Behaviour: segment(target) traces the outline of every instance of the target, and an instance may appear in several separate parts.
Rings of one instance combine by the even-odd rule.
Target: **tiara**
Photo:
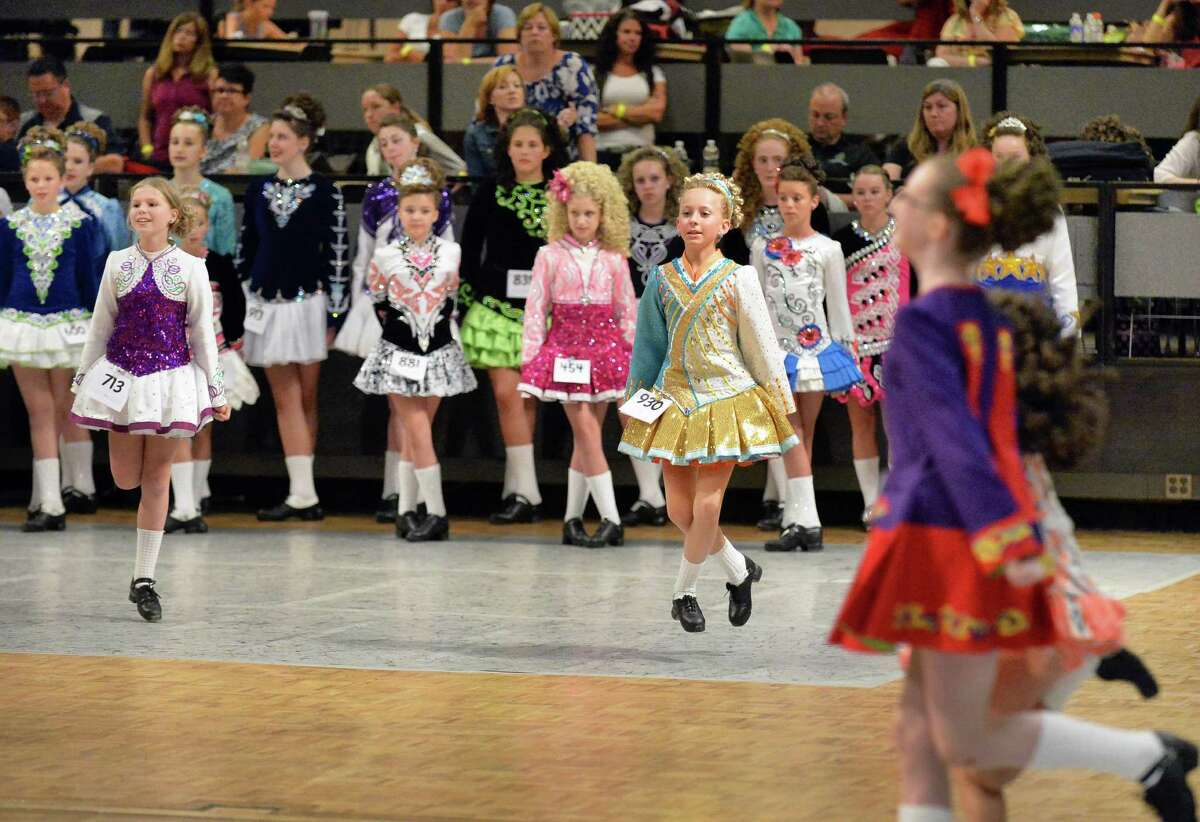
[[[99,140],[91,134],[81,129],[69,129],[66,133],[67,138],[75,138],[84,142],[90,146],[93,153],[99,153]]]
[[[426,167],[419,163],[414,163],[406,166],[401,173],[398,181],[401,186],[434,186],[434,181],[430,173]]]
[[[175,116],[178,122],[193,122],[207,127],[208,123],[208,117],[203,111],[182,111]]]
[[[283,112],[293,119],[305,122],[308,122],[308,117],[304,110],[298,106],[293,104],[289,104],[282,107]]]
[[[21,149],[23,162],[28,162],[31,152],[36,148],[44,148],[60,155],[64,154],[63,149],[57,141],[47,138],[45,139],[38,139],[25,143]]]
[[[989,132],[989,137],[994,137],[996,133],[1002,130],[1010,130],[1025,135],[1029,129],[1024,122],[1014,116],[1008,116],[1003,119],[992,128]]]

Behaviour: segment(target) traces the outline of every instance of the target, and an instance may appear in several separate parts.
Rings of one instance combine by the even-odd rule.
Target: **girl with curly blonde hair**
[[[762,569],[739,552],[723,534],[719,522],[724,494],[735,465],[779,456],[799,442],[787,417],[796,408],[756,270],[723,257],[717,242],[742,216],[742,200],[736,185],[718,173],[691,176],[683,182],[677,229],[684,242],[684,255],[653,270],[638,311],[635,343],[626,392],[626,425],[619,451],[632,457],[662,463],[669,517],[684,535],[683,554],[673,593],[671,615],[687,633],[705,631],[705,620],[696,597],[696,585],[704,561],[715,555],[727,576],[730,624],[743,626],[751,615],[751,585],[762,577]]]
[[[623,544],[623,529],[601,440],[602,421],[609,402],[622,395],[626,383],[634,333],[637,302],[628,269],[629,214],[625,197],[615,175],[605,166],[581,160],[555,172],[548,188],[549,197],[545,215],[548,244],[537,251],[523,322],[523,361],[519,391],[540,400],[562,402],[574,435],[574,447],[568,477],[568,493],[562,543],[595,548]],[[603,522],[594,537],[583,528],[582,517],[589,493],[594,498]]]
[[[632,150],[624,155],[617,174],[628,200],[630,213],[630,265],[635,293],[641,298],[648,278],[653,269],[672,258],[671,245],[679,237],[675,227],[682,184],[688,173],[687,167],[673,150],[651,146]],[[655,463],[636,460],[632,461],[639,489],[638,498],[621,520],[627,525],[647,524],[661,526],[667,523],[666,503],[661,488],[661,468]]]

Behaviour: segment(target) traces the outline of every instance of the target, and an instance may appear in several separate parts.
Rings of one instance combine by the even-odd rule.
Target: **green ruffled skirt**
[[[462,348],[470,367],[478,369],[503,368],[520,369],[522,365],[523,331],[523,311],[491,297],[485,297],[483,301],[473,301],[465,316],[460,327]]]

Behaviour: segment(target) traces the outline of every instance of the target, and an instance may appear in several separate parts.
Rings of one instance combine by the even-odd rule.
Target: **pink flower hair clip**
[[[570,180],[565,176],[561,170],[555,170],[548,186],[548,190],[550,194],[564,204],[569,200],[572,194],[572,189]]]

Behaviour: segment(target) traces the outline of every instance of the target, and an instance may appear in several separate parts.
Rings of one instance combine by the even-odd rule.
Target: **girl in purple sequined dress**
[[[137,518],[137,559],[128,597],[147,621],[161,620],[161,607],[155,589],[154,571],[167,515],[172,459],[178,437],[193,437],[210,419],[227,420],[229,416],[212,317],[212,293],[204,262],[169,242],[169,233],[184,237],[190,230],[190,218],[175,190],[160,176],[138,182],[130,192],[130,222],[137,239],[132,247],[109,254],[73,389],[77,395],[69,418],[79,426],[109,432],[110,463],[116,485],[123,489],[142,488]]]
[[[623,529],[601,440],[602,422],[610,401],[624,395],[636,321],[636,298],[628,267],[629,214],[624,194],[614,174],[606,166],[578,161],[555,173],[550,185],[546,219],[548,244],[537,251],[523,323],[523,362],[519,390],[525,395],[547,401],[562,402],[575,438],[568,478],[568,494],[562,543],[594,547],[623,544]],[[590,537],[583,528],[582,516],[590,492],[603,519],[598,534]]]

